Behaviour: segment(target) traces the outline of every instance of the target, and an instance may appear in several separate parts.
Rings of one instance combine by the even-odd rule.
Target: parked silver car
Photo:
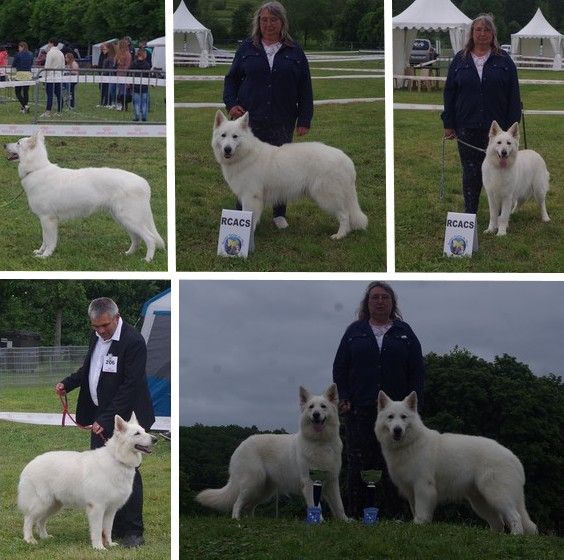
[[[409,64],[414,65],[435,60],[438,56],[435,49],[431,43],[429,39],[416,39],[413,43],[411,53],[410,51]]]

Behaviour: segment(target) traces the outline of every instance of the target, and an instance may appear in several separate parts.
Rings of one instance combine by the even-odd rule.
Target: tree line
[[[125,321],[133,325],[138,321],[143,304],[150,298],[170,287],[170,281],[158,280],[129,281],[105,280],[63,281],[55,280],[0,280],[0,331],[24,330],[40,333],[40,346],[63,345],[87,345],[91,331],[87,311],[89,302],[98,297],[110,297],[116,302]]]
[[[424,399],[423,418],[426,425],[442,432],[457,432],[488,437],[496,440],[513,451],[523,463],[527,479],[525,488],[528,512],[541,531],[564,536],[564,386],[561,378],[554,375],[536,377],[527,365],[506,354],[488,362],[464,350],[456,349],[445,355],[430,353],[425,357],[427,373]],[[180,512],[185,515],[214,515],[211,511],[201,507],[194,501],[195,494],[202,489],[223,486],[228,478],[228,467],[230,456],[242,440],[253,434],[261,433],[256,426],[249,427],[231,426],[211,427],[198,424],[193,426],[180,428]],[[470,523],[481,523],[468,507],[456,505],[440,507],[435,519],[452,522],[463,520]],[[304,515],[304,506],[300,498],[282,499],[281,516],[299,517]],[[273,515],[274,504],[259,508],[259,515]],[[343,455],[342,480],[346,471],[346,455]]]
[[[2,0],[0,18],[0,42],[16,43],[20,41],[26,41],[32,50],[46,44],[49,38],[53,36],[70,43],[84,46],[96,43],[112,38],[120,38],[127,35],[135,39],[143,38],[152,39],[165,35],[165,13],[163,1],[147,0],[137,0],[133,2],[118,0],[75,0],[68,2],[57,0]]]
[[[383,0],[281,0],[288,13],[290,34],[306,48],[362,48],[371,49],[383,47],[384,41]],[[216,44],[231,44],[249,37],[253,13],[264,0],[244,0],[231,11],[227,9],[227,2],[223,0],[185,0],[187,7],[198,20],[211,30]],[[174,9],[178,6],[181,0],[175,0]]]

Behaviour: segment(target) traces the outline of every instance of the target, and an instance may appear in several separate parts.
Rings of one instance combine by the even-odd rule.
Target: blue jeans
[[[142,93],[133,92],[132,96],[134,109],[134,120],[138,122],[140,120],[145,121],[147,120],[148,106],[148,92]]]

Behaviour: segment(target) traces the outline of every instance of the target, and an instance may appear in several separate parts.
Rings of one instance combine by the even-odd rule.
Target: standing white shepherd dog
[[[66,451],[48,452],[38,456],[25,466],[21,474],[18,489],[18,507],[24,514],[23,536],[26,543],[37,544],[32,532],[35,525],[40,540],[48,538],[46,527],[47,519],[59,511],[61,507],[66,506],[84,509],[88,517],[92,547],[101,550],[117,544],[112,541],[112,527],[115,514],[124,505],[131,494],[135,470],[142,462],[142,454],[151,452],[156,439],[139,425],[133,413],[129,423],[116,414],[114,434],[102,448],[82,452]]]
[[[525,202],[534,198],[540,209],[542,222],[550,222],[546,208],[545,199],[549,189],[549,174],[543,158],[536,152],[532,150],[519,150],[519,126],[516,122],[506,131],[502,130],[496,121],[493,121],[489,133],[489,141],[482,167],[483,184],[487,194],[490,214],[489,226],[484,233],[495,233],[499,236],[506,235],[510,214],[514,212]]]
[[[225,179],[245,210],[253,212],[253,233],[259,221],[264,207],[287,202],[305,195],[310,197],[326,212],[336,217],[339,222],[339,230],[330,238],[341,239],[354,229],[366,229],[368,220],[358,204],[355,182],[356,172],[352,160],[340,150],[318,142],[287,143],[279,147],[263,142],[254,136],[249,125],[248,113],[233,121],[229,121],[219,109],[215,115],[212,143],[215,158],[220,165]]]
[[[302,494],[308,507],[313,507],[313,483],[308,472],[312,469],[326,471],[328,475],[323,485],[323,496],[329,505],[335,518],[347,521],[341,498],[338,479],[341,466],[342,443],[339,436],[339,422],[337,409],[338,399],[337,386],[333,384],[320,396],[314,396],[301,386],[299,391],[301,412],[299,433],[293,434],[261,434],[250,436],[237,447],[230,460],[228,484],[220,489],[208,489],[199,493],[196,498],[202,505],[222,511],[231,511],[233,519],[239,519],[243,513],[253,514],[256,506],[271,499],[277,491],[281,494]]]
[[[87,216],[99,210],[107,210],[117,222],[125,228],[131,239],[131,245],[126,254],[134,254],[142,239],[148,249],[144,260],[151,262],[156,248],[164,249],[165,243],[156,230],[150,205],[150,186],[144,178],[122,169],[99,168],[65,169],[49,162],[43,134],[39,130],[34,136],[20,139],[17,143],[5,144],[9,160],[19,161],[18,171],[31,211],[39,217],[42,229],[42,246],[33,253],[40,258],[46,258],[52,255],[57,245],[58,237],[58,225],[60,221]]]
[[[521,462],[512,452],[492,439],[482,437],[438,432],[425,427],[417,411],[417,396],[414,391],[402,401],[393,401],[381,390],[378,396],[378,414],[375,426],[376,437],[380,443],[390,476],[400,492],[409,502],[415,523],[431,522],[436,505],[444,501],[459,501],[465,497],[476,513],[487,522],[493,531],[503,532],[506,524],[512,534],[537,534],[537,527],[530,519],[525,506],[524,493],[525,475]]]

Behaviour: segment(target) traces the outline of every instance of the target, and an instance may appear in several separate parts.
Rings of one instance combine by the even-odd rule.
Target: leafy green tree
[[[232,41],[242,40],[250,35],[252,17],[255,8],[251,2],[244,2],[237,7],[232,14],[231,23],[231,31],[230,36]]]
[[[359,22],[357,33],[358,40],[364,48],[374,48],[384,45],[384,23],[383,4],[378,11],[370,12],[366,13]]]
[[[307,48],[307,41],[311,38],[318,38],[323,36],[324,31],[328,28],[330,19],[330,0],[286,0],[285,4],[288,13],[290,32],[291,35],[301,40],[303,48]]]
[[[359,42],[358,32],[359,24],[365,14],[372,12],[378,12],[381,8],[383,11],[383,0],[348,0],[342,13],[340,14],[335,23],[335,41],[354,44]]]

